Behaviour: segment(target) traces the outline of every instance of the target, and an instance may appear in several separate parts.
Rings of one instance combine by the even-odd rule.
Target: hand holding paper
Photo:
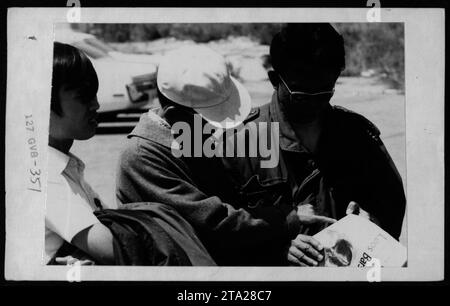
[[[363,217],[354,214],[350,214],[313,236],[318,241],[323,245],[325,258],[321,265],[326,266],[341,266],[364,267],[374,258],[378,259],[381,265],[385,267],[400,267],[405,264],[407,256],[406,248],[395,239],[377,225]]]
[[[357,215],[361,217],[363,217],[369,220],[378,225],[380,225],[379,221],[372,215],[368,212],[360,207],[360,206],[357,202],[353,201],[351,201],[348,206],[346,210],[346,213],[347,215],[352,214]]]
[[[289,263],[293,265],[308,266],[318,266],[319,262],[323,260],[323,256],[321,253],[323,250],[323,246],[317,240],[310,236],[299,234],[295,239],[291,241],[291,245],[289,249],[288,255],[288,259]]]
[[[318,223],[333,223],[337,221],[335,219],[324,216],[316,215],[314,209],[314,207],[310,204],[305,204],[303,205],[299,205],[298,207],[297,214],[299,218],[301,223],[307,225]]]

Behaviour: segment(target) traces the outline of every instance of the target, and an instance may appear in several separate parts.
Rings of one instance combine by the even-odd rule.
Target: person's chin
[[[88,125],[92,127],[94,127],[94,129],[97,128],[98,124],[98,122],[96,118],[97,117],[93,118],[88,121]]]
[[[78,138],[78,140],[87,140],[93,137],[96,133],[96,125],[95,127],[91,126],[88,132],[87,130],[86,133],[85,133]]]
[[[93,137],[96,133],[96,131],[97,125],[94,126],[96,127],[93,127],[89,135],[89,138]]]
[[[316,119],[317,121],[317,115],[313,114],[304,114],[295,116],[294,114],[293,114],[288,117],[292,123],[301,124],[306,124],[314,122]]]
[[[94,135],[98,126],[98,122],[94,119],[93,119],[89,121],[88,124],[91,130],[91,132],[94,134],[91,137]]]

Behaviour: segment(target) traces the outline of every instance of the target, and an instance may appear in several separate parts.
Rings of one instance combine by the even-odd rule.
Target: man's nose
[[[97,111],[99,108],[100,107],[97,97],[94,97],[91,102],[91,107],[89,108],[93,111]]]

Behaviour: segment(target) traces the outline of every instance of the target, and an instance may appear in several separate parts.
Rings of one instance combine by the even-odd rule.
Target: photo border
[[[48,128],[54,22],[67,22],[70,8],[13,8],[8,11],[7,41],[8,45],[5,163],[6,185],[6,215],[5,278],[9,280],[67,280],[74,267],[42,265],[42,258],[44,243],[44,219],[46,184],[42,183],[41,192],[28,190],[30,168],[41,169],[41,181],[46,182]],[[381,281],[435,281],[443,279],[444,273],[444,78],[445,71],[444,52],[444,9],[395,9],[381,8],[381,22],[404,22],[405,32],[406,183],[407,204],[408,268],[382,268]],[[270,22],[368,22],[368,8],[156,8],[80,8],[81,23],[181,23],[226,22],[240,23]],[[368,269],[350,268],[260,267],[165,267],[83,266],[79,268],[81,281],[107,280],[136,281],[307,281],[367,281]],[[34,122],[34,133],[26,129],[26,116],[31,114]],[[35,139],[37,158],[30,158],[33,146],[31,138]]]

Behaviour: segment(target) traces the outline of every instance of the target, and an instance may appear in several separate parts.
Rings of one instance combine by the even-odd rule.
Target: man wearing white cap
[[[202,133],[204,125],[209,124],[217,128],[233,128],[241,125],[249,114],[251,109],[250,95],[238,81],[231,77],[224,58],[217,53],[205,47],[189,46],[171,52],[165,56],[159,66],[157,80],[161,108],[155,111],[151,110],[142,116],[139,123],[129,136],[125,149],[121,155],[117,180],[117,199],[122,204],[133,202],[156,202],[171,205],[192,225],[214,259],[220,265],[283,265],[287,263],[286,252],[291,240],[299,233],[300,220],[291,204],[287,210],[281,205],[274,205],[252,209],[241,198],[226,175],[227,171],[219,158],[198,157],[194,154],[177,155],[174,146],[173,127],[180,123],[191,128],[195,135],[188,135],[187,140],[192,140],[190,150],[198,150],[198,132]],[[200,146],[212,134],[202,135]],[[177,148],[183,151],[188,143],[183,143],[183,147]]]
[[[206,47],[192,46],[188,46],[173,51],[163,58],[158,68],[157,82],[159,90],[167,100],[172,101],[177,105],[194,110],[198,114],[214,126],[231,128],[241,124],[251,111],[251,99],[247,91],[242,84],[241,84],[229,74],[228,68],[224,59],[221,55]]]

